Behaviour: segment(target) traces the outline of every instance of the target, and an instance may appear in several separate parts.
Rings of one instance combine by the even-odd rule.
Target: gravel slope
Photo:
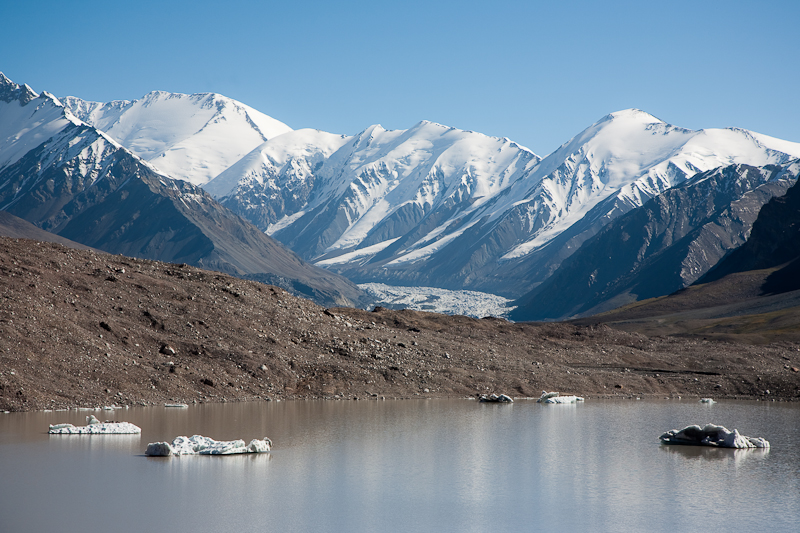
[[[478,319],[412,311],[326,309],[273,287],[183,265],[168,264],[64,247],[59,244],[0,237],[0,410],[27,410],[88,406],[317,398],[342,399],[465,397],[488,392],[506,393],[515,397],[538,397],[544,389],[588,397],[721,398],[800,399],[800,342],[779,339],[767,344],[705,340],[698,336],[647,336],[602,325],[548,324],[513,324],[500,319]]]

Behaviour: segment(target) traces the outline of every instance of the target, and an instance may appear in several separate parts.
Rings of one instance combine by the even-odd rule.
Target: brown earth
[[[410,311],[325,309],[277,288],[191,267],[110,255],[24,239],[0,238],[0,410],[29,410],[89,406],[289,399],[349,399],[467,397],[493,392],[519,397],[538,397],[543,389],[593,398],[732,398],[800,400],[800,342],[788,337],[763,344],[737,341],[734,334],[722,340],[705,340],[699,335],[651,336],[595,324],[517,324],[498,319],[478,319]]]

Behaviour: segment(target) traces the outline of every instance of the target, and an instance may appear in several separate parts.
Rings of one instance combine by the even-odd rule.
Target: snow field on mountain
[[[671,126],[640,110],[627,110],[612,114],[592,126],[543,160],[525,181],[541,182],[541,189],[551,206],[550,212],[555,214],[540,230],[532,234],[530,239],[517,245],[501,257],[506,260],[522,257],[541,247],[581,219],[598,203],[615,194],[636,206],[699,172],[738,163],[761,165],[785,162],[800,151],[800,144],[783,141],[774,144],[776,148],[765,145],[771,138],[735,128],[693,131]],[[499,205],[493,216],[500,217],[507,211],[513,192],[504,204]],[[519,181],[518,188],[524,187],[524,183]],[[528,201],[537,199],[535,194]]]
[[[237,188],[244,188],[248,186],[269,184],[274,190],[286,186],[285,179],[303,182],[310,176],[315,166],[329,158],[352,138],[311,129],[302,129],[288,132],[261,144],[203,187],[217,199],[235,192]]]
[[[323,260],[314,263],[318,266],[329,266],[339,264],[349,264],[358,263],[358,260],[363,260],[364,262],[397,241],[397,239],[392,239],[362,248]]]
[[[65,97],[64,102],[79,118],[105,132],[122,145],[149,162],[166,174],[199,185],[206,183],[231,166],[254,148],[268,139],[290,131],[288,126],[243,104],[216,94],[201,94],[187,95],[155,91],[136,101],[116,101],[108,103],[86,102],[74,97]]]
[[[258,210],[257,202],[268,202],[271,210],[260,216],[276,217],[261,228],[280,239],[285,230],[295,243],[307,241],[325,243],[307,257],[323,265],[363,265],[388,245],[382,244],[415,232],[386,262],[393,267],[423,263],[451,243],[470,244],[459,240],[470,227],[470,234],[491,237],[495,227],[518,232],[511,241],[507,235],[497,240],[512,244],[491,260],[499,263],[523,257],[540,249],[583,218],[602,201],[614,197],[627,208],[635,207],[700,171],[738,162],[759,165],[784,162],[800,150],[800,144],[780,141],[739,129],[694,131],[672,126],[641,110],[629,109],[608,115],[570,140],[544,160],[507,139],[493,138],[424,121],[407,130],[386,130],[377,124],[350,138],[301,129],[267,141],[206,186],[215,196],[250,210]],[[437,223],[424,232],[408,228],[409,220],[423,221],[434,215]],[[375,246],[374,232],[380,231],[381,246]],[[309,220],[308,213],[330,213]]]
[[[387,130],[376,124],[351,137],[309,129],[292,131],[289,127],[245,105],[220,95],[153,92],[139,100],[98,103],[67,97],[60,102],[46,93],[38,95],[1,77],[0,88],[0,170],[49,138],[44,165],[72,158],[76,172],[92,180],[104,175],[105,152],[118,145],[129,149],[159,173],[201,185],[227,207],[251,220],[263,231],[282,240],[304,258],[365,279],[417,279],[420,283],[452,286],[454,279],[483,290],[512,291],[517,280],[491,272],[516,272],[526,282],[540,282],[537,272],[522,272],[526,264],[546,264],[552,268],[605,223],[702,171],[738,163],[759,166],[784,163],[800,154],[800,145],[737,128],[693,131],[668,124],[636,108],[610,113],[543,159],[506,138],[497,138],[423,121],[406,130]],[[58,136],[66,128],[76,133],[68,143]],[[98,129],[76,130],[82,120]],[[556,247],[547,245],[568,230]],[[380,253],[381,262],[369,262]]]
[[[41,96],[23,106],[17,101],[6,102],[0,101],[0,161],[0,170],[16,162],[31,150],[35,148],[72,123],[79,123],[70,115],[65,115],[64,109],[58,106],[54,100]]]
[[[404,254],[388,263],[387,266],[397,266],[418,261],[424,258],[429,257],[449,244],[459,237],[467,230],[479,222],[478,220],[474,220],[456,231],[445,234],[443,230],[433,235],[429,234],[419,241],[413,246],[407,248]]]
[[[447,199],[457,197],[459,202],[468,198],[474,202],[471,210],[476,209],[521,176],[532,161],[537,162],[538,156],[506,139],[493,138],[428,122],[422,122],[407,131],[388,131],[378,126],[371,127],[341,149],[352,151],[348,156],[332,156],[318,173],[325,185],[309,208],[338,195],[344,195],[343,206],[348,216],[349,225],[325,251],[355,248],[367,237],[374,228],[403,206],[414,203],[424,212],[430,212]]]

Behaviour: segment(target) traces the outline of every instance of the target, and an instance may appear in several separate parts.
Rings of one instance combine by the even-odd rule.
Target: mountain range
[[[800,145],[737,129],[691,131],[671,126],[640,110],[627,110],[606,116],[544,159],[511,141],[424,122],[404,131],[387,131],[376,125],[351,138],[301,129],[269,140],[205,186],[222,203],[309,260],[356,281],[480,290],[515,298],[549,277],[569,255],[610,221],[700,172],[734,164],[762,165],[785,164],[800,155]]]
[[[106,252],[191,265],[273,283],[330,305],[360,305],[366,295],[346,279],[309,264],[250,224],[223,207],[202,189],[186,181],[173,179],[122,146],[102,131],[78,119],[56,97],[45,92],[37,94],[27,86],[19,86],[0,74],[0,209],[29,222],[41,229]]]
[[[138,100],[103,103],[37,93],[0,75],[0,209],[66,238],[107,251],[196,265],[278,284],[320,301],[362,306],[367,299],[350,281],[485,291],[517,299],[513,319],[556,319],[585,315],[683,288],[699,279],[746,240],[762,205],[781,195],[796,181],[800,145],[738,128],[690,130],[670,125],[643,111],[631,109],[608,114],[544,158],[510,140],[423,121],[406,130],[387,130],[376,124],[353,136],[308,129],[296,130],[239,102],[214,94],[185,95],[155,91]]]

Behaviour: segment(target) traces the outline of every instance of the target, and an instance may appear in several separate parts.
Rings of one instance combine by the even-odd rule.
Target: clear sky
[[[406,129],[423,119],[517,141],[543,156],[610,112],[633,107],[642,109],[667,122],[685,128],[740,127],[800,143],[800,0],[585,1],[571,0],[535,1],[406,0],[393,2],[344,0],[311,2],[303,0],[265,1],[62,1],[38,0],[5,2],[0,17],[0,71],[14,81],[61,96],[72,95],[95,101],[137,99],[153,89],[184,93],[217,92],[247,104],[295,128],[311,127],[350,136],[377,122],[389,129]]]

